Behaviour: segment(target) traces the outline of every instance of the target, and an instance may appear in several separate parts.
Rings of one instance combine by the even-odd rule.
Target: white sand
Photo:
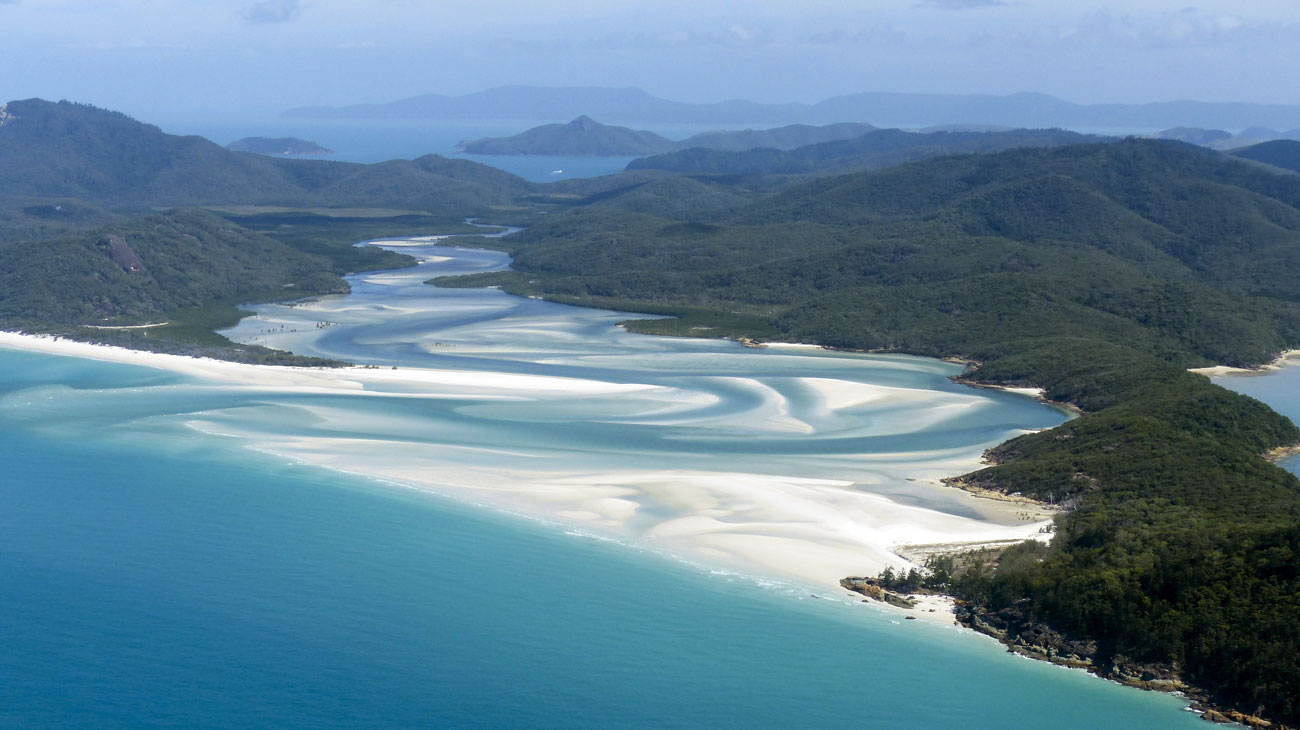
[[[978,512],[1002,514],[1004,525],[909,505],[854,488],[854,482],[787,475],[703,472],[666,465],[661,469],[628,468],[599,473],[576,473],[538,454],[374,437],[289,436],[262,432],[220,412],[194,417],[190,424],[202,430],[250,439],[255,449],[342,471],[366,475],[630,539],[654,548],[760,574],[782,576],[804,584],[836,587],[843,576],[876,574],[886,566],[908,564],[890,550],[900,545],[1031,539],[1047,520],[1015,521],[1023,506],[979,500]],[[425,398],[474,396],[479,399],[543,399],[567,396],[626,395],[669,404],[704,405],[709,398],[669,387],[507,373],[375,368],[310,369],[242,364],[144,352],[30,335],[0,332],[0,347],[161,368],[221,386],[280,392],[343,393]],[[854,456],[861,469],[852,479],[871,484],[873,468],[906,469],[909,476],[930,480],[978,467],[978,454],[935,451]],[[802,384],[823,397],[828,412],[876,403],[935,400],[933,393],[805,377]],[[775,393],[762,407],[766,431],[800,430],[803,424],[790,416],[784,398]],[[298,406],[325,428],[358,418],[346,408]],[[977,396],[944,393],[929,409],[968,408],[981,402]],[[938,604],[914,612],[920,617],[951,621]],[[977,499],[954,490],[954,499]],[[923,407],[916,417],[929,419]]]
[[[1290,350],[1284,352],[1270,363],[1256,368],[1245,368],[1219,365],[1201,368],[1191,368],[1191,372],[1198,373],[1209,377],[1262,375],[1289,365],[1293,365],[1300,361],[1300,350]]]

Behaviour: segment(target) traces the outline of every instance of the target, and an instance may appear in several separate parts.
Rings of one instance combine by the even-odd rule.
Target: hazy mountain
[[[489,155],[623,156],[646,156],[693,148],[729,150],[747,150],[757,148],[791,149],[821,142],[848,139],[875,130],[871,124],[841,123],[821,126],[793,125],[763,130],[715,131],[698,134],[680,141],[672,141],[652,132],[602,124],[584,115],[566,124],[550,124],[536,127],[510,137],[485,138],[461,143],[459,149],[463,153]]]
[[[532,189],[532,184],[498,169],[465,160],[448,159],[432,155],[413,160],[396,160],[374,165],[278,158],[234,152],[198,136],[174,136],[122,114],[85,105],[34,99],[4,104],[4,121],[0,131],[0,196],[73,198],[105,206],[139,208],[166,205],[207,205],[246,203],[288,205],[373,205],[462,214],[512,200],[514,196]]]
[[[849,120],[870,120],[873,124],[904,127],[963,124],[1033,127],[1134,128],[1160,129],[1178,126],[1235,129],[1259,125],[1286,130],[1300,126],[1300,106],[1186,101],[1133,104],[1074,104],[1046,94],[968,95],[870,92],[833,97],[815,104],[767,104],[736,100],[711,103],[687,103],[663,99],[634,88],[506,86],[462,96],[422,95],[388,103],[337,107],[302,107],[288,111],[285,116],[318,118],[433,119],[542,119],[571,118],[584,114],[614,123],[659,122],[740,124],[834,123]]]
[[[874,126],[865,123],[841,122],[819,126],[796,124],[769,129],[706,132],[692,136],[678,143],[678,149],[704,148],[709,149],[739,151],[761,148],[788,150],[815,144],[855,138],[876,130]]]

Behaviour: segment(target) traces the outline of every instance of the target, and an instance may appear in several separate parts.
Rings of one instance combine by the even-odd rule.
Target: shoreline
[[[1241,367],[1220,365],[1197,368],[1190,368],[1189,372],[1200,374],[1211,378],[1229,376],[1255,376],[1264,375],[1286,367],[1291,360],[1300,360],[1300,349],[1282,351],[1274,360],[1266,364],[1255,367]]]
[[[1047,406],[1059,409],[1076,416],[1084,413],[1084,409],[1073,403],[1053,400],[1046,397],[1046,389],[1039,387],[1013,386],[984,382],[971,378],[966,375],[957,375],[950,378],[952,382],[974,388],[997,390],[1027,396]],[[967,361],[956,358],[944,358],[944,361],[965,365],[969,368],[977,365],[972,361]]]

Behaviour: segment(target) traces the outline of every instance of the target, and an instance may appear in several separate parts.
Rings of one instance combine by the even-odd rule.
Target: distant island
[[[615,156],[643,156],[663,153],[677,149],[676,143],[653,132],[633,130],[626,127],[605,125],[583,115],[566,124],[550,124],[536,127],[510,137],[487,138],[460,142],[457,151],[468,154],[499,155]]]
[[[1113,129],[1147,133],[1178,126],[1236,130],[1257,126],[1282,130],[1300,127],[1300,105],[1185,101],[1132,104],[1077,104],[1043,93],[1018,93],[1009,95],[866,92],[832,97],[816,103],[763,103],[741,100],[706,103],[692,103],[663,99],[636,88],[506,86],[460,96],[427,94],[385,103],[332,107],[322,106],[294,108],[284,113],[285,117],[325,119],[493,119],[504,120],[571,119],[583,114],[606,121],[619,124],[661,122],[728,125],[745,124],[825,124],[850,119],[865,119],[882,126],[913,128],[958,124],[1040,128]]]
[[[583,114],[567,124],[551,124],[539,126],[510,137],[485,138],[461,143],[457,150],[468,154],[493,155],[616,156],[636,157],[667,154],[695,148],[732,151],[742,151],[759,148],[787,150],[814,144],[851,139],[876,130],[873,125],[862,123],[840,123],[821,126],[793,125],[764,130],[716,131],[698,134],[680,141],[670,140],[653,132],[603,124]]]
[[[310,156],[333,154],[335,152],[314,142],[293,137],[276,138],[256,137],[246,137],[226,145],[226,148],[233,151],[250,152],[267,155]]]

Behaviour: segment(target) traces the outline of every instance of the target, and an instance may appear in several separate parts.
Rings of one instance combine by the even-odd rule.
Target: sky
[[[276,114],[294,106],[383,102],[425,93],[462,94],[508,84],[639,87],[664,98],[702,102],[739,98],[768,102],[814,102],[839,94],[869,91],[1005,94],[1033,90],[1081,103],[1186,100],[1299,103],[1300,4],[1292,0],[1181,2],[1134,0],[1121,4],[1035,0],[751,0],[546,0],[0,0],[0,99],[64,98],[121,110],[146,120]]]

